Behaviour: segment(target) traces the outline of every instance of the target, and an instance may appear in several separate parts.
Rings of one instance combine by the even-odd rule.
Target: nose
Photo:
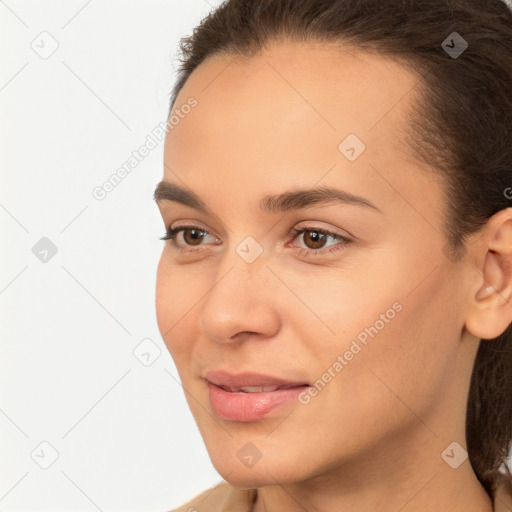
[[[277,309],[277,298],[275,278],[262,261],[253,262],[249,264],[242,260],[234,262],[230,269],[217,278],[217,282],[202,301],[202,311],[200,311],[200,328],[209,338],[219,343],[229,343],[256,336],[262,338],[272,337],[279,331],[281,322]]]

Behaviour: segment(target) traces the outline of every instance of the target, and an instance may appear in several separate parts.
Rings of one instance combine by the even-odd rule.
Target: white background
[[[151,195],[162,174],[163,143],[158,145],[103,201],[93,198],[92,189],[104,183],[166,118],[179,38],[188,34],[219,0],[114,1],[110,0],[24,1],[0,0],[0,45],[3,55],[0,71],[1,147],[0,225],[2,230],[0,278],[1,337],[0,404],[0,511],[165,511],[178,506],[221,479],[212,466],[177,379],[177,372],[157,329],[154,302],[155,274],[162,243],[163,225]],[[45,236],[57,247],[57,254],[42,263],[31,250]],[[147,367],[132,353],[142,340],[147,340],[143,350],[153,362]],[[45,59],[44,52],[58,44],[57,50]],[[46,469],[40,467],[51,463],[54,449],[59,457]]]
[[[150,132],[166,118],[178,43],[218,2],[211,0],[114,1],[110,0],[24,1],[8,0],[0,3],[0,46],[3,55],[0,68],[1,147],[0,224],[2,239],[0,274],[1,342],[0,397],[0,511],[167,511],[221,480],[213,468],[185,400],[175,367],[157,329],[154,299],[155,275],[165,229],[151,195],[163,172],[163,144],[159,144],[102,202],[92,197],[93,188],[104,183],[143,143]],[[43,440],[51,444],[60,456],[48,469],[42,469],[30,456]],[[146,337],[162,352],[152,365],[145,367],[131,352]],[[48,237],[59,251],[44,264],[31,251],[42,237]],[[45,31],[60,45],[53,54],[44,60],[31,47],[31,43],[48,50],[52,43]],[[33,456],[40,464],[51,460],[51,450],[43,444]]]

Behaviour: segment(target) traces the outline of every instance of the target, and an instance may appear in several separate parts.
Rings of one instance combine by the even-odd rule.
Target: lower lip
[[[214,384],[208,383],[210,401],[214,411],[220,418],[232,421],[249,422],[258,420],[264,417],[274,408],[285,403],[297,400],[299,396],[308,386],[301,386],[288,389],[283,389],[270,392],[239,393],[226,391]]]

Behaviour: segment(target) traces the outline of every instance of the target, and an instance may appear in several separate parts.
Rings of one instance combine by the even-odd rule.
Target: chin
[[[290,483],[290,481],[281,479],[280,474],[270,471],[266,472],[265,469],[260,469],[260,471],[256,473],[251,470],[242,470],[236,469],[229,473],[223,474],[219,472],[224,480],[225,480],[233,486],[239,489],[244,489],[244,490],[264,487],[274,485],[278,482],[282,484]],[[296,482],[294,478],[291,482]]]
[[[215,468],[222,478],[235,487],[242,489],[250,489],[273,485],[277,482],[280,484],[287,484],[301,481],[307,479],[306,468],[304,465],[299,469],[290,456],[280,460],[265,460],[264,456],[251,467],[246,466],[243,462],[238,459],[236,453],[228,458],[219,453],[216,457],[210,457]]]

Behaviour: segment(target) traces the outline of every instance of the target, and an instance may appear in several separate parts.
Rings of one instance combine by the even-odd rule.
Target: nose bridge
[[[223,264],[219,265],[215,283],[207,294],[202,304],[201,319],[201,328],[207,336],[219,342],[227,342],[240,332],[260,333],[270,337],[279,327],[279,318],[270,285],[272,274],[266,267],[266,258],[261,254],[254,259],[254,247],[250,247],[251,241],[245,241],[234,249],[230,256],[224,256]],[[251,253],[251,258],[246,257]]]
[[[236,243],[230,245],[227,253],[222,256],[222,261],[219,265],[218,275],[216,280],[217,286],[221,285],[221,280],[230,279],[232,286],[244,291],[244,298],[250,301],[259,295],[258,287],[268,281],[271,275],[267,267],[269,251],[264,249],[263,242],[261,243],[252,236],[247,236]],[[227,282],[221,286],[230,286]],[[254,294],[249,292],[254,289]]]

